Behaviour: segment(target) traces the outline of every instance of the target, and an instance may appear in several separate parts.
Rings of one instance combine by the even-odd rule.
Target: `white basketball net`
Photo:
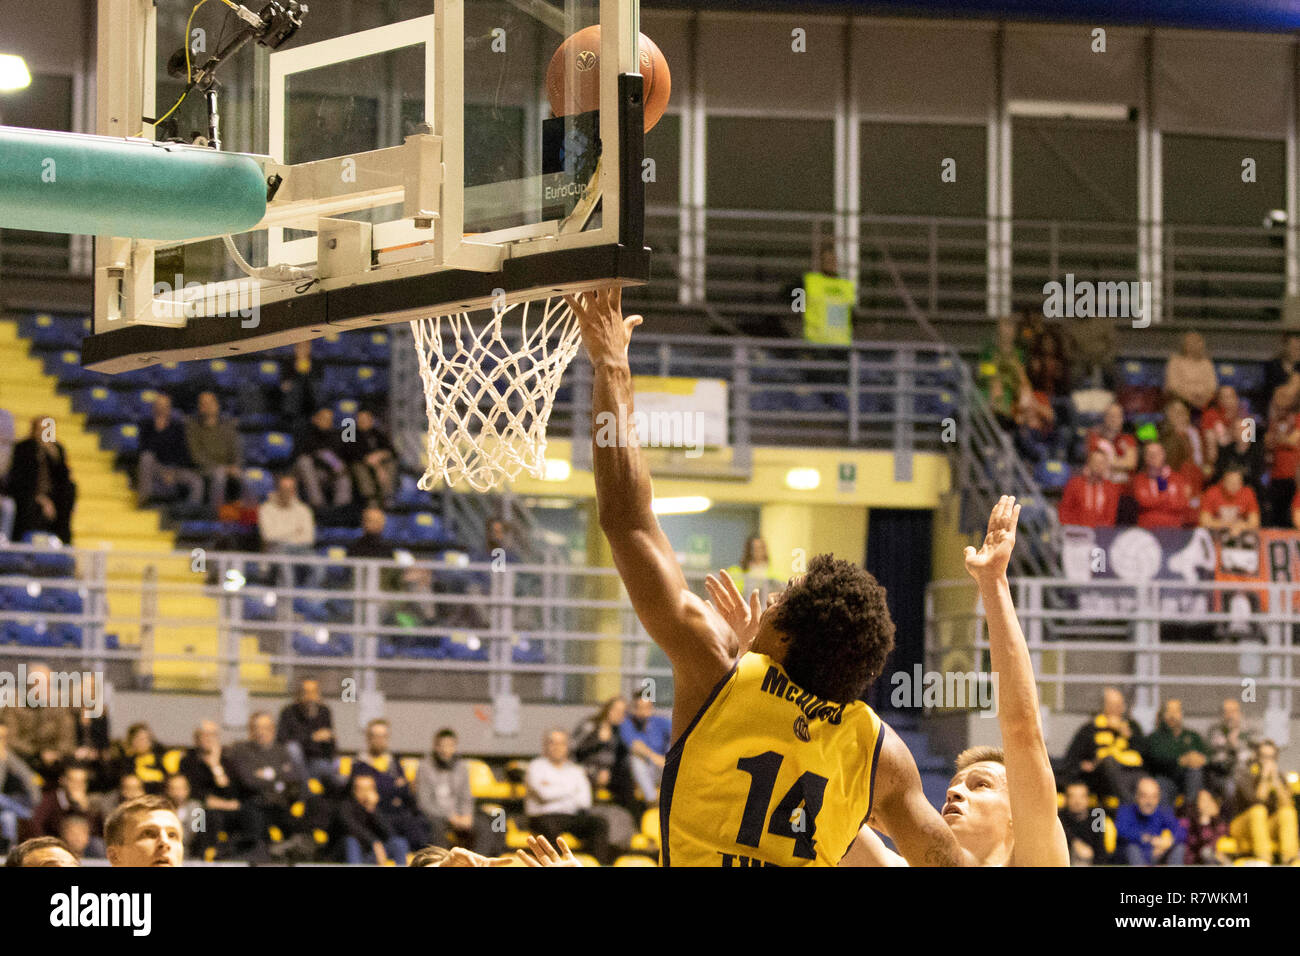
[[[463,481],[476,491],[488,491],[515,477],[522,470],[539,479],[544,473],[547,426],[561,376],[579,350],[580,330],[572,308],[560,296],[509,305],[497,311],[476,331],[466,311],[411,321],[424,386],[428,424],[428,455],[426,471],[417,486],[430,491],[439,480],[452,487]],[[502,320],[514,311],[521,321],[521,338],[517,347],[508,343],[502,335]]]

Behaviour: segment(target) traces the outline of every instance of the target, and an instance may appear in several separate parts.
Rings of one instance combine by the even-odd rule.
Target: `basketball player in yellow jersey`
[[[593,414],[594,473],[600,522],[635,611],[647,631],[668,656],[674,673],[673,742],[666,757],[660,799],[662,862],[665,866],[836,865],[872,813],[888,829],[904,856],[915,865],[956,865],[960,859],[956,838],[924,797],[914,759],[901,742],[859,698],[882,669],[894,639],[883,590],[863,569],[823,554],[764,610],[754,593],[748,606],[734,593],[735,626],[716,608],[692,592],[653,511],[651,480],[638,446],[627,352],[630,336],[641,317],[622,318],[620,290],[611,287],[570,298],[594,369]]]
[[[963,863],[976,866],[1069,866],[1068,844],[1058,816],[1055,782],[1042,731],[1038,697],[1029,653],[1013,604],[1006,570],[1014,545],[1020,507],[1012,497],[1004,496],[992,511],[982,549],[966,548],[965,567],[976,581],[985,611],[992,671],[998,675],[998,715],[1003,748],[973,747],[957,757],[956,772],[949,785],[942,815],[962,847]],[[855,866],[907,865],[887,848],[870,826],[864,826],[842,865]]]

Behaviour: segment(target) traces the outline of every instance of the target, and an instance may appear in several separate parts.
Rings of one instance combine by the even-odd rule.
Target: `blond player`
[[[976,747],[958,756],[955,770],[941,814],[960,844],[965,866],[1069,866],[1068,844],[1058,817],[1055,782],[1041,727],[1038,696],[1028,649],[1016,615],[1006,571],[1014,545],[1020,507],[1013,497],[1003,496],[992,511],[982,548],[966,547],[964,564],[977,583],[985,611],[992,671],[998,675],[998,715],[1003,748]],[[869,825],[864,827],[841,865],[858,866],[906,865],[905,861],[887,848]]]

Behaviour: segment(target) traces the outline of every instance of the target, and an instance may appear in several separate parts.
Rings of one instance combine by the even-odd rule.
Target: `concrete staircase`
[[[0,320],[0,406],[13,413],[17,439],[28,437],[32,418],[49,416],[54,419],[57,439],[64,447],[78,492],[72,525],[74,547],[109,551],[107,566],[109,631],[118,635],[122,647],[145,645],[138,677],[160,689],[206,690],[215,688],[220,674],[216,662],[180,659],[155,660],[153,654],[212,655],[218,653],[217,601],[192,590],[203,581],[187,557],[167,557],[176,547],[175,535],[162,528],[158,512],[138,507],[126,474],[113,469],[113,453],[101,449],[96,431],[88,427],[85,416],[73,411],[70,398],[57,392],[57,380],[47,374],[12,320]],[[240,637],[240,673],[251,690],[281,691],[284,686],[258,652],[256,637]],[[142,633],[140,622],[144,592],[142,585],[151,569],[158,588],[155,614],[161,619],[181,622]],[[187,592],[167,592],[167,586],[186,585]]]

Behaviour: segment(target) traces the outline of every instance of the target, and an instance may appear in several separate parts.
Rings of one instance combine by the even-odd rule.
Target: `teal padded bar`
[[[0,126],[0,227],[45,232],[99,235],[161,240],[178,240],[240,232],[255,226],[265,214],[267,189],[260,165],[251,157],[192,146]]]

